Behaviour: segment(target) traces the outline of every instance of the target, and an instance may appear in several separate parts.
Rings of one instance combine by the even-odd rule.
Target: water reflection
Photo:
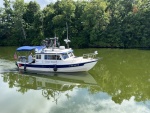
[[[150,64],[149,55],[150,57],[150,52],[145,51],[133,50],[112,50],[108,49],[107,51],[108,51],[106,55],[105,53],[104,59],[93,68],[90,72],[97,81],[99,85],[100,87],[101,85],[101,91],[106,92],[111,96],[112,96],[112,100],[116,103],[121,104],[124,100],[128,100],[132,97],[134,96],[136,101],[139,102],[146,101],[150,100],[150,75],[150,69],[149,71]]]
[[[57,103],[58,100],[61,95],[61,93],[66,92],[70,90],[72,90],[76,87],[81,88],[87,88],[87,87],[92,91],[93,88],[95,88],[99,87],[94,79],[90,74],[86,72],[80,73],[59,73],[55,73],[47,74],[49,73],[40,74],[22,73],[7,72],[9,73],[3,73],[3,81],[9,85],[9,88],[17,87],[17,92],[21,92],[23,94],[32,89],[33,90],[41,90],[41,94],[46,98],[49,100],[50,99],[51,99]],[[65,97],[70,98],[70,96],[67,92]]]
[[[103,60],[97,63],[95,67],[88,73],[54,73],[48,74],[44,73],[42,74],[20,73],[19,74],[17,70],[13,60],[5,57],[9,53],[0,55],[0,91],[1,89],[0,98],[0,113],[10,113],[10,111],[16,113],[62,113],[62,111],[66,113],[75,113],[79,112],[86,113],[144,113],[150,113],[150,69],[149,71],[150,63],[149,57],[150,55],[150,51],[128,50],[106,49],[100,49],[98,52],[100,53],[98,57],[103,56]],[[80,53],[84,53],[85,49],[83,50],[79,50]],[[89,49],[89,53],[94,50]],[[7,51],[10,49],[6,49]]]

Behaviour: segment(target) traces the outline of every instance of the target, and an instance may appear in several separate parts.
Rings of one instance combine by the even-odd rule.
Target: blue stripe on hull
[[[21,66],[31,67],[36,68],[54,68],[56,66],[58,68],[66,68],[73,67],[84,66],[84,64],[95,62],[97,61],[93,61],[91,62],[82,63],[74,64],[60,65],[41,65],[27,64],[21,64]]]

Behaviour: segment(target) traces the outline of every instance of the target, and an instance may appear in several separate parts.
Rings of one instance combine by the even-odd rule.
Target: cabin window
[[[62,56],[64,59],[70,58],[69,57],[67,53],[63,53]]]
[[[45,55],[45,60],[50,60],[50,55]]]
[[[41,59],[41,55],[36,55],[36,59]]]
[[[70,52],[67,54],[71,57],[74,56],[72,52]]]
[[[60,56],[58,55],[45,55],[45,60],[61,60]]]

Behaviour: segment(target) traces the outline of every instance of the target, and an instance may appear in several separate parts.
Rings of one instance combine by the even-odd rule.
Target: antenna
[[[68,42],[72,42],[68,39],[68,25],[66,21],[66,23],[67,35],[67,39],[64,39],[64,41],[66,42],[68,49],[69,47],[69,46]]]
[[[66,21],[66,25],[67,33],[67,41],[68,39],[68,25]]]

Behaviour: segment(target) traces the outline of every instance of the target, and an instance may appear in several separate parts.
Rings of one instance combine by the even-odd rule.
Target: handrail
[[[81,63],[83,59],[91,59],[91,60],[95,58],[98,53],[96,50],[94,53],[83,54],[83,55],[80,60]],[[74,62],[74,58],[73,58],[72,62]],[[96,59],[98,59],[97,57]],[[76,57],[75,56],[75,58],[76,58]]]
[[[91,58],[91,59],[95,58],[96,54],[94,53],[90,53],[86,54],[83,54],[83,58]]]

